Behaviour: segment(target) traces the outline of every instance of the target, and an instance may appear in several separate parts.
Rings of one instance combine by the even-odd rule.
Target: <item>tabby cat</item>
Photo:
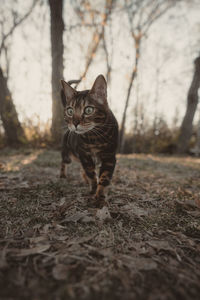
[[[91,90],[77,91],[69,85],[70,84],[61,79],[63,89],[62,92],[62,101],[64,108],[64,118],[67,124],[67,131],[64,136],[62,150],[62,159],[60,176],[61,178],[66,177],[65,172],[65,166],[71,162],[71,158],[75,158],[81,163],[83,170],[83,176],[86,182],[90,184],[90,194],[94,195],[98,203],[105,199],[105,189],[110,183],[116,163],[116,154],[118,138],[118,124],[113,114],[108,105],[107,98],[107,86],[106,81],[103,75],[99,75],[96,79]],[[100,163],[100,167],[98,179],[97,178],[95,169],[98,163]]]

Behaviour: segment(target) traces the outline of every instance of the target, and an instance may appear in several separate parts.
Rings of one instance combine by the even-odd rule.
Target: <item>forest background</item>
[[[198,91],[200,83],[199,58],[199,32],[200,24],[199,19],[200,3],[196,0],[139,0],[53,1],[36,0],[20,1],[1,1],[0,33],[0,147],[6,146],[31,145],[31,147],[43,147],[60,144],[63,128],[63,115],[60,98],[60,80],[82,79],[77,89],[83,89],[90,88],[98,74],[103,73],[108,83],[108,100],[111,108],[117,117],[120,127],[119,151],[123,153],[141,152],[146,153],[182,153],[189,152],[198,155],[200,151],[200,114],[198,108]]]

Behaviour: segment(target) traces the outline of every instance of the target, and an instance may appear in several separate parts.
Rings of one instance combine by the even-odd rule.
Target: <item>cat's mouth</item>
[[[74,132],[78,134],[83,134],[87,132],[87,130],[75,130]]]
[[[94,125],[90,125],[92,126],[88,126],[84,128],[85,127],[82,127],[78,126],[77,128],[74,126],[70,128],[69,127],[70,131],[77,133],[75,134],[79,134],[81,135],[86,133],[90,131],[94,128]]]
[[[92,130],[94,128],[92,127],[88,129],[76,129],[74,132],[78,134],[84,134]]]

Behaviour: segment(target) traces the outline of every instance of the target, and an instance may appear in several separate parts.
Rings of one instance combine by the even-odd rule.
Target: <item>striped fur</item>
[[[70,85],[63,81],[62,80],[63,90],[62,100],[64,107],[64,117],[68,128],[63,138],[62,155],[62,159],[60,177],[66,177],[65,172],[66,164],[70,163],[72,159],[76,159],[81,162],[85,181],[90,183],[90,193],[95,195],[96,201],[104,200],[105,196],[105,189],[110,183],[116,163],[116,155],[118,136],[118,124],[112,112],[109,108],[107,101],[106,90],[106,82],[103,76],[99,74],[91,90],[79,91],[74,90]],[[96,168],[97,164],[100,164],[99,173],[97,177],[96,173]],[[85,113],[89,111],[89,116]]]

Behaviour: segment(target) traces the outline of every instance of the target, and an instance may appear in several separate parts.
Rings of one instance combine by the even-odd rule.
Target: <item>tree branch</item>
[[[103,15],[103,19],[102,19],[100,32],[96,29],[93,35],[91,43],[92,44],[90,53],[86,62],[86,64],[85,69],[80,78],[80,83],[84,77],[85,78],[89,68],[92,63],[98,49],[100,42],[102,39],[104,35],[105,27],[107,23],[107,21],[112,11],[112,10],[115,0],[106,0],[105,5],[105,11]],[[76,86],[76,89],[79,84],[79,82]]]
[[[27,19],[33,10],[35,6],[38,1],[39,0],[34,0],[30,8],[25,15],[18,20],[16,22],[16,14],[17,13],[13,12],[14,20],[13,24],[9,31],[5,34],[3,36],[0,46],[0,55],[4,47],[6,41],[9,36],[13,34],[13,33],[16,28],[17,27],[24,21]]]

